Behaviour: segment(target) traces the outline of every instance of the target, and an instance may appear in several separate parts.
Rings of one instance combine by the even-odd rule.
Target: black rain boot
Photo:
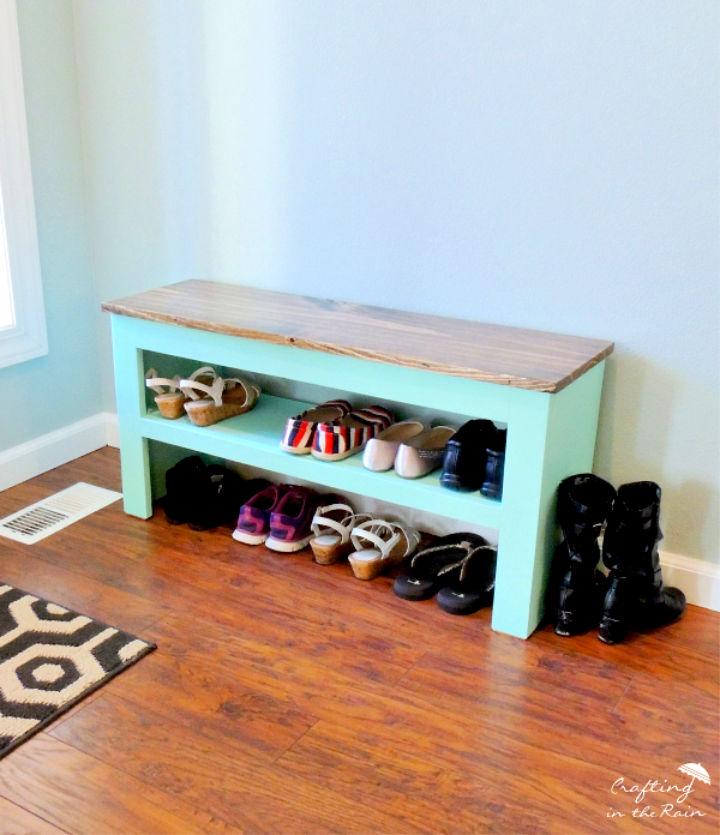
[[[195,455],[184,458],[167,471],[165,476],[166,490],[166,495],[162,501],[168,522],[175,525],[187,522],[191,516],[196,494],[206,477],[206,466],[199,456]]]
[[[592,474],[580,474],[564,479],[558,487],[557,516],[564,538],[556,550],[554,561],[555,581],[550,590],[557,590],[555,633],[564,637],[576,635],[596,626],[600,618],[603,590],[596,571],[600,558],[598,538],[611,509],[615,496],[615,490],[609,483]]]
[[[205,471],[205,476],[197,487],[187,519],[189,525],[193,530],[202,531],[235,521],[241,502],[242,480],[236,472],[216,464],[209,464]]]
[[[599,633],[599,639],[608,644],[622,642],[630,626],[640,629],[652,628],[670,623],[681,616],[686,606],[685,594],[677,588],[664,587],[659,559],[658,544],[662,538],[659,521],[661,490],[657,483],[647,481],[625,484],[619,488],[615,505],[606,530],[603,551],[603,561],[610,570],[609,583],[605,598]]]

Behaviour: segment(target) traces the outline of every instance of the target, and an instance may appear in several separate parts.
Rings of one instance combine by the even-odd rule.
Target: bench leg
[[[545,591],[556,538],[555,499],[557,484],[568,475],[592,470],[604,367],[603,362],[556,394],[518,391],[514,397],[509,421],[495,596],[492,623],[495,630],[523,638],[529,637],[543,617]]]
[[[121,461],[121,473],[124,509],[126,513],[142,518],[149,518],[152,514],[152,499],[148,443],[140,434],[139,420],[145,409],[144,371],[142,353],[125,332],[123,317],[113,317],[113,350]]]

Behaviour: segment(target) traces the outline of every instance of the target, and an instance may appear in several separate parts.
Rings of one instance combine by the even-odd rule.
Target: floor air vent
[[[121,498],[123,494],[81,482],[35,503],[0,520],[0,536],[27,544],[33,544],[47,537]]]

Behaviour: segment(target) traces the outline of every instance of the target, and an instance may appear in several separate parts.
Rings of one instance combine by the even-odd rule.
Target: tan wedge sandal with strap
[[[318,508],[312,520],[312,531],[314,535],[310,542],[316,564],[324,565],[332,564],[347,556],[352,549],[351,534],[354,528],[372,518],[368,513],[356,513],[350,505],[342,503],[338,503]]]
[[[190,420],[197,426],[209,426],[226,419],[250,411],[256,404],[261,392],[260,388],[239,378],[228,378],[216,377],[211,386],[188,379],[180,380],[180,387],[183,392],[193,399],[185,403],[184,408]],[[204,393],[204,397],[198,397],[198,392]]]
[[[193,393],[188,395],[180,389],[182,380],[177,374],[173,379],[160,377],[155,369],[151,368],[145,374],[145,386],[152,390],[155,395],[154,400],[162,417],[169,419],[178,419],[184,415],[184,405],[188,398],[199,399],[199,395]],[[207,385],[212,384],[217,375],[213,368],[207,366],[197,369],[188,379],[194,383],[198,382]]]
[[[420,532],[409,526],[380,519],[372,519],[354,528],[351,534],[351,538],[355,551],[349,555],[349,561],[356,577],[362,580],[371,580],[414,553],[421,539]]]

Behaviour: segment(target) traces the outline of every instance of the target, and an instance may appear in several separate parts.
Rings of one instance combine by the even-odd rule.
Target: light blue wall
[[[194,275],[411,309],[615,339],[618,348],[609,370],[596,470],[616,482],[653,477],[663,485],[667,550],[718,561],[718,382],[718,55],[719,5],[713,0],[485,0],[279,0],[191,2],[184,0],[74,0],[90,229],[98,293],[104,299]]]
[[[83,200],[77,78],[75,72],[72,5],[68,0],[22,0],[18,7],[25,94],[49,347],[48,356],[0,370],[0,387],[11,407],[0,410],[0,451],[101,411],[102,405],[99,377],[97,300],[92,282]]]

